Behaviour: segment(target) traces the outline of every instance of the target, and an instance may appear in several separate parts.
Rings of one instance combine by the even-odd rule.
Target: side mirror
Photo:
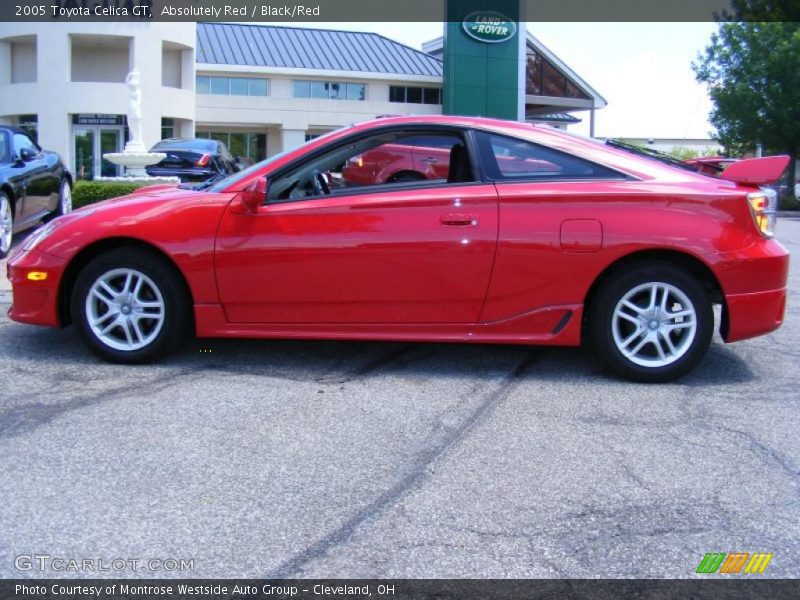
[[[234,212],[241,213],[249,213],[253,214],[257,212],[259,206],[265,202],[267,194],[267,181],[265,177],[259,177],[250,183],[239,195],[237,200],[239,209]]]
[[[28,147],[20,149],[19,158],[24,162],[28,162],[36,158],[38,154],[36,151]]]

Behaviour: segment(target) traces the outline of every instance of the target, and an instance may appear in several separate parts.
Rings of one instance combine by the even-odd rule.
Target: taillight
[[[203,167],[207,166],[211,158],[211,154],[205,153],[207,154],[203,154],[201,158],[194,164],[199,167]]]
[[[777,195],[775,191],[770,189],[765,188],[758,192],[748,193],[747,198],[751,213],[755,224],[760,233],[766,237],[773,237],[775,228],[777,203]]]

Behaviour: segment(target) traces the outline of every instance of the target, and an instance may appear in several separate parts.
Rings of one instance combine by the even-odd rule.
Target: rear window
[[[622,179],[622,175],[610,169],[566,153],[541,146],[524,140],[482,132],[479,132],[478,136],[482,159],[486,167],[487,174],[494,180],[541,180],[563,179],[567,180],[582,179]]]
[[[189,150],[207,152],[216,152],[217,148],[217,141],[208,139],[182,139],[178,140],[167,140],[157,143],[151,150]]]

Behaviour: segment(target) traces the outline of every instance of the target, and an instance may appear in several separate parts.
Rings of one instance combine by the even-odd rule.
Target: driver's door
[[[476,323],[486,295],[497,241],[497,195],[493,185],[478,183],[336,196],[260,206],[257,214],[238,214],[228,209],[220,225],[216,249],[216,266],[219,291],[228,321],[243,323],[372,323]]]

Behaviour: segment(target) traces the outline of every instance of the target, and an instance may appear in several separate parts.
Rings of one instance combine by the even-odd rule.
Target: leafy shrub
[[[107,199],[126,195],[145,185],[141,183],[82,181],[75,182],[72,192],[73,207],[78,208]]]

